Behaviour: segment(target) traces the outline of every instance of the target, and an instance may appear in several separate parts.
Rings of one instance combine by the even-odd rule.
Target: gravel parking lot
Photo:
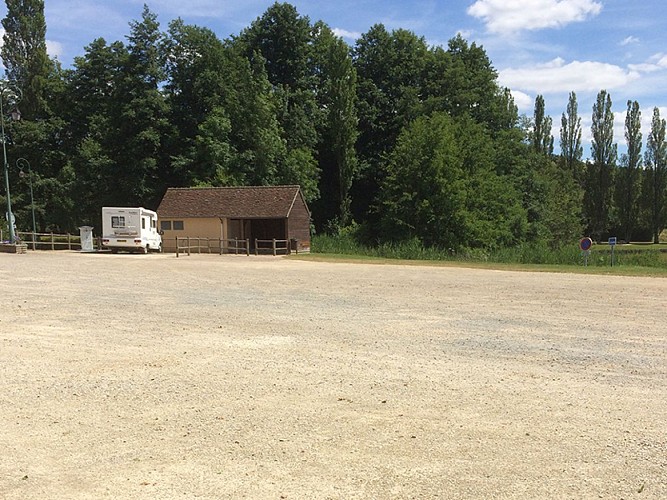
[[[26,255],[0,255],[0,499],[179,498],[330,499],[531,498],[667,498],[667,279],[494,271],[458,268],[310,262],[276,257],[197,255],[115,255],[69,252],[31,252]]]

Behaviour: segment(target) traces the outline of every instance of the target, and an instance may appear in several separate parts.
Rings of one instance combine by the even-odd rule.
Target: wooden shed
[[[283,186],[208,187],[196,188],[168,188],[157,210],[160,227],[163,232],[163,245],[166,251],[175,249],[176,237],[206,238],[217,240],[249,240],[253,251],[256,240],[284,240],[297,244],[298,251],[310,251],[310,213],[299,185]]]

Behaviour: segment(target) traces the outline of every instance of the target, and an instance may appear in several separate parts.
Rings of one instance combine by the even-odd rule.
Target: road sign
[[[617,243],[617,237],[609,237],[608,242],[609,245],[611,246],[615,246]]]
[[[591,248],[593,243],[591,238],[587,237],[581,239],[579,245],[581,250],[584,251],[589,251]]]

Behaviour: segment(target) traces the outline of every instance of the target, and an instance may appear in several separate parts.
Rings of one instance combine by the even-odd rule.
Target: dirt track
[[[268,257],[141,255],[110,255],[44,252],[0,257],[0,499],[176,498],[337,499],[366,498],[667,498],[667,279],[523,273],[427,267],[315,263]]]

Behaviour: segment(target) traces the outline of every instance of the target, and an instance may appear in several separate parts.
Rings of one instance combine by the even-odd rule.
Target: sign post
[[[584,255],[584,263],[585,267],[587,267],[588,259],[592,245],[592,239],[588,237],[587,237],[580,239],[579,245],[583,255]]]
[[[611,248],[611,267],[615,266],[614,265],[614,250],[617,243],[617,238],[615,237],[609,237],[608,242]]]

